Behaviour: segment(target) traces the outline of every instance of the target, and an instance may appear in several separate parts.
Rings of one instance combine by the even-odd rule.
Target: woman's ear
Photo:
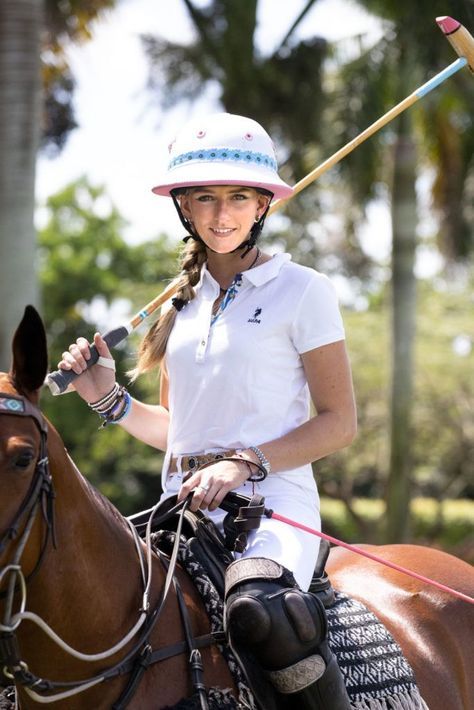
[[[188,221],[192,221],[191,219],[190,200],[190,196],[187,192],[180,195],[179,200],[180,208],[184,216]]]
[[[258,210],[257,214],[258,218],[261,218],[268,206],[271,200],[271,196],[260,193],[257,193],[257,200]]]

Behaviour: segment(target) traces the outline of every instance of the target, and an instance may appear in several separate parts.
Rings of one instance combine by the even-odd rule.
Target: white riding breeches
[[[283,522],[262,516],[259,528],[248,533],[248,546],[243,554],[235,553],[236,558],[245,557],[263,557],[272,559],[292,571],[302,590],[307,591],[312,578],[319,550],[320,538]],[[291,481],[291,475],[270,474],[265,481],[258,484],[246,483],[235,491],[249,497],[253,495],[253,491],[265,497],[265,507],[290,519],[319,531],[320,525],[319,497],[313,480],[305,487]],[[181,485],[182,477],[177,474],[167,481],[167,489],[163,496],[165,498],[177,493]],[[225,511],[218,509],[214,511],[204,510],[205,514],[212,519],[219,529],[223,532],[223,521],[226,515]]]

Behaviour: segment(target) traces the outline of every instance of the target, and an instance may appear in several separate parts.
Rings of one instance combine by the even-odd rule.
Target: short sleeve
[[[335,289],[329,278],[324,275],[314,271],[300,299],[292,325],[291,334],[292,340],[297,351],[301,354],[318,347],[345,339],[345,334],[343,322]]]

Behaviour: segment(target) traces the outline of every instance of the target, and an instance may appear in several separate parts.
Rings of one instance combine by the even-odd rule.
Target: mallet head
[[[470,70],[474,73],[474,39],[472,36],[460,22],[448,16],[436,17],[436,22],[458,55],[466,59]]]

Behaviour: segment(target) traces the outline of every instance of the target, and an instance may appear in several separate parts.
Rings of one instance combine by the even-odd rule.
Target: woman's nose
[[[220,217],[225,216],[228,214],[229,208],[228,204],[226,200],[217,200],[215,204],[215,210],[216,216]]]

